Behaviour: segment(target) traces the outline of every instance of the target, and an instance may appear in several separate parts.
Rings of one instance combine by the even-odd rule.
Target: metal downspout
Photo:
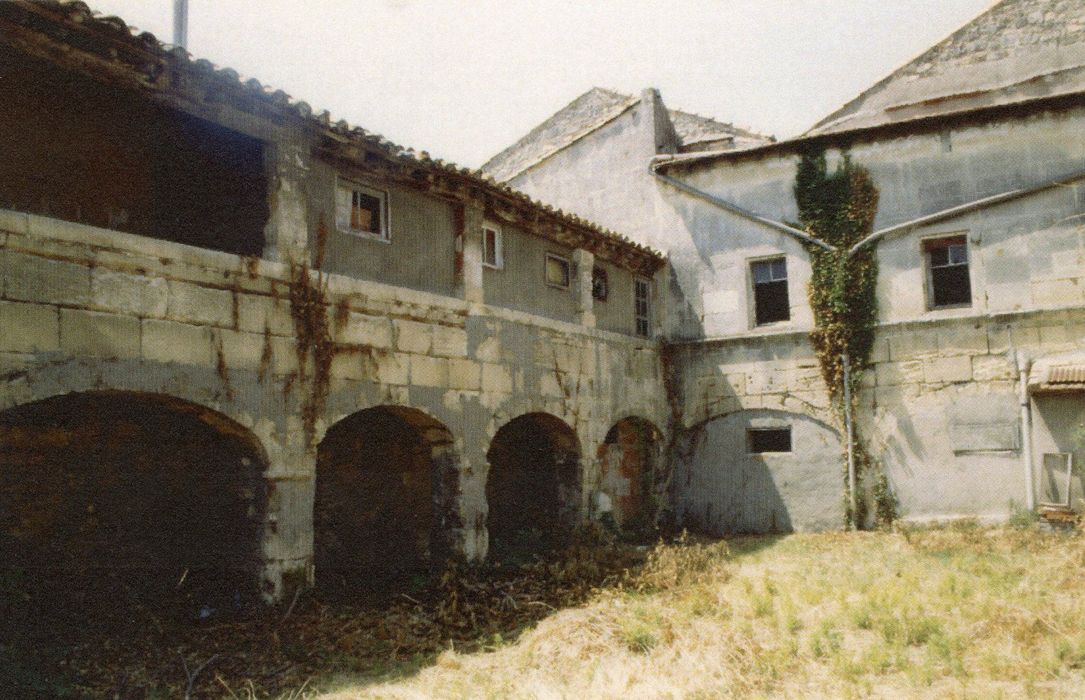
[[[783,223],[759,215],[736,205],[708,192],[696,188],[682,181],[658,172],[657,168],[661,163],[657,162],[651,164],[649,170],[654,177],[682,191],[713,204],[725,210],[747,219],[761,224],[794,237],[806,243],[818,246],[829,251],[836,251],[835,247],[825,242],[811,236],[807,233]]]
[[[1030,399],[1028,389],[1028,382],[1031,362],[1026,353],[1020,350],[1015,350],[1015,358],[1019,381],[1019,397],[1022,443],[1022,466],[1025,483],[1025,501],[1026,509],[1030,512],[1034,511],[1036,506],[1032,441]]]

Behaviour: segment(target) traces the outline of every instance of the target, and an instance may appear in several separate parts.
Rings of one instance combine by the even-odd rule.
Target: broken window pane
[[[931,308],[965,305],[971,304],[971,295],[969,273],[967,244],[964,235],[924,242],[924,246],[927,252],[929,296]]]
[[[755,261],[750,264],[754,285],[755,323],[759,325],[789,320],[790,312],[787,283],[786,261],[783,257],[771,260]]]
[[[553,286],[563,288],[568,288],[570,281],[570,265],[569,261],[556,255],[548,254],[546,257],[545,275],[547,284]]]

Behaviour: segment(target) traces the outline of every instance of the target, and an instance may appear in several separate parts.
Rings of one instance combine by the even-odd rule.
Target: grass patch
[[[1018,528],[988,529],[967,522],[945,528],[875,533],[832,533],[732,540],[726,543],[683,542],[653,547],[644,566],[614,585],[599,589],[581,606],[556,612],[514,641],[487,653],[457,654],[454,663],[437,663],[412,677],[370,686],[347,686],[317,697],[335,698],[616,697],[1045,697],[1054,693],[1073,697],[1085,683],[1085,544],[1083,537]]]

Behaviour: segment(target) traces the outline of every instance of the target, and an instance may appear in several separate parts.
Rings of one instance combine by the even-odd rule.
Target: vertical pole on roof
[[[848,490],[852,529],[858,529],[857,514],[856,472],[854,450],[854,433],[851,406],[850,371],[849,355],[845,353],[841,356],[844,378],[844,410],[846,434],[848,477]]]
[[[173,7],[173,45],[187,49],[188,15],[188,0],[174,0]]]

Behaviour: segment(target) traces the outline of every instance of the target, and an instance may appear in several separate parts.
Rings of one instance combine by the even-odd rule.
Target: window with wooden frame
[[[970,306],[972,302],[969,267],[969,257],[967,239],[964,234],[924,240],[922,244],[926,266],[928,308],[935,309]]]
[[[786,260],[783,256],[771,259],[752,261],[750,265],[753,290],[755,325],[761,325],[790,320],[790,312]]]
[[[503,269],[503,255],[502,234],[501,230],[498,226],[491,224],[485,224],[483,227],[483,266],[495,269]]]
[[[388,193],[355,183],[340,179],[336,186],[336,226],[339,231],[385,241],[389,241],[388,210]]]
[[[634,281],[634,309],[635,327],[636,335],[647,338],[651,336],[650,323],[650,281],[644,278],[637,277]]]
[[[570,285],[571,273],[571,265],[569,260],[561,256],[547,252],[545,262],[545,279],[548,286],[564,289],[568,289]]]

